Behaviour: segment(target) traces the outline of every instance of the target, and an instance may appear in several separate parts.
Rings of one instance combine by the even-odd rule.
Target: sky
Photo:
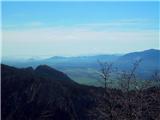
[[[159,2],[2,2],[2,57],[36,57],[59,56],[73,56],[84,55],[105,54],[128,53],[128,52],[139,51],[153,48],[155,49],[159,49]]]

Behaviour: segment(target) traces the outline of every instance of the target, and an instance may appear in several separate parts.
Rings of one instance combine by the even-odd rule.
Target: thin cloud
[[[144,28],[147,29],[145,28],[152,29],[149,27],[153,26],[151,27],[155,26],[154,27],[158,26],[158,22],[154,21],[155,20],[141,19],[119,19],[121,20],[116,20],[104,22],[96,23],[89,23],[79,24],[75,24],[71,27],[75,28],[74,27],[90,29],[99,30],[133,30],[140,29],[140,30]],[[24,24],[20,23],[14,24],[2,25],[3,29],[15,29],[13,28],[22,29],[26,29],[30,28],[31,29],[49,27],[47,28],[51,27],[50,28],[56,27],[53,24],[40,21],[29,21],[31,22],[22,23]],[[65,29],[65,26],[64,27]]]
[[[80,24],[78,26],[91,28],[92,29],[100,29],[104,30],[105,27],[105,30],[114,30],[119,29],[123,30],[127,29],[128,30],[133,30],[137,28],[140,29],[146,28],[145,29],[148,27],[149,29],[151,25],[152,27],[154,24],[158,24],[159,23],[153,20],[141,19],[121,19],[123,20],[113,21],[115,20],[111,21],[98,23],[94,23]]]
[[[30,22],[24,23],[10,24],[1,26],[4,27],[1,29],[26,29],[31,28],[44,27],[46,24],[44,22],[38,21],[34,21]]]
[[[30,29],[16,31],[12,30],[4,30],[2,34],[3,34],[2,45],[2,53],[6,55],[15,55],[20,54],[18,55],[30,54],[38,56],[41,56],[41,54],[54,55],[73,55],[86,54],[107,53],[116,53],[139,50],[151,48],[158,48],[158,31],[154,30],[129,31],[96,31],[92,29],[74,27],[70,28],[66,28],[52,28]]]
[[[34,21],[32,22],[31,22],[27,24],[26,25],[26,26],[35,27],[39,26],[43,26],[46,25],[42,22],[38,21]]]

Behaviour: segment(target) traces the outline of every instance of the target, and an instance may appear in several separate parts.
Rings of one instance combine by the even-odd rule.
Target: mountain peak
[[[57,74],[55,75],[63,74],[63,73],[53,68],[48,66],[49,65],[40,65],[34,70],[37,72],[43,74],[54,75]]]
[[[158,49],[150,49],[143,51],[144,52],[160,52],[160,50]]]
[[[52,79],[59,80],[66,80],[69,81],[67,80],[72,81],[66,74],[53,68],[48,66],[49,65],[39,65],[35,70],[35,72],[39,75]]]
[[[55,70],[47,65],[40,65],[34,70],[45,70],[50,71]]]

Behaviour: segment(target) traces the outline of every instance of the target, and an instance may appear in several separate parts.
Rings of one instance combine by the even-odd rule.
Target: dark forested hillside
[[[2,75],[2,82],[1,80],[2,88],[2,120],[76,120],[80,119],[83,120],[87,119],[87,110],[94,106],[94,95],[92,94],[94,89],[91,87],[82,86],[74,82],[65,74],[47,66],[39,66],[34,70],[31,68],[19,69],[5,65],[1,65]]]
[[[159,120],[160,116],[160,91],[159,87],[154,87],[146,89],[139,91],[131,91],[127,93],[117,89],[111,89],[107,88],[107,93],[104,97],[105,89],[96,87],[82,85],[78,84],[70,79],[67,75],[48,66],[44,65],[39,66],[35,69],[29,67],[20,69],[2,64],[1,67],[1,112],[2,120]]]

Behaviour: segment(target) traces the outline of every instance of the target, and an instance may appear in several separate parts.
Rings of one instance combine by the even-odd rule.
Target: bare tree
[[[104,84],[104,88],[106,92],[107,90],[107,89],[111,83],[110,78],[112,72],[113,64],[114,63],[102,62],[98,61],[100,66],[100,70],[99,74],[102,79],[100,80],[104,81],[102,83]]]
[[[157,102],[157,98],[156,94],[151,94],[150,92],[149,96],[146,92],[148,92],[148,88],[151,87],[150,81],[149,80],[145,80],[141,83],[142,82],[138,82],[136,73],[139,66],[142,60],[140,59],[133,63],[133,66],[130,71],[123,71],[118,72],[119,78],[119,85],[121,89],[120,90],[114,89],[110,87],[112,85],[111,81],[111,75],[113,75],[113,64],[111,63],[103,62],[99,62],[100,67],[100,71],[99,73],[101,77],[101,83],[103,83],[103,96],[99,99],[99,103],[97,109],[96,109],[100,116],[98,120],[138,120],[149,119],[153,114],[151,113],[153,105],[153,101]],[[160,81],[160,74],[156,71],[153,75],[154,80],[156,81]],[[159,110],[159,107],[156,108],[155,105],[153,109]]]
[[[116,102],[117,100],[115,95],[114,94],[114,90],[113,90],[110,88],[112,83],[111,82],[110,78],[113,71],[113,63],[104,62],[100,62],[99,60],[100,70],[99,74],[101,78],[101,82],[104,86],[103,85],[104,89],[103,96],[101,100],[99,102],[99,106],[97,107],[97,111],[101,114],[100,119],[101,119],[105,120],[103,119],[111,120],[115,119],[116,115],[116,111],[115,113],[114,108],[116,106]]]
[[[137,87],[136,75],[136,71],[138,68],[142,60],[140,59],[136,61],[133,63],[133,68],[129,71],[122,71],[120,74],[120,78],[119,76],[120,84],[119,82],[121,90],[124,92],[129,93],[129,91],[133,89],[137,89],[138,85]]]
[[[124,96],[123,97],[122,102],[124,106],[125,110],[124,109],[126,117],[131,120],[136,118],[136,111],[137,110],[133,109],[135,104],[136,104],[134,99],[136,99],[132,96],[136,93],[134,93],[137,88],[138,90],[138,86],[136,78],[136,71],[138,68],[138,67],[142,60],[141,59],[134,62],[136,63],[133,63],[133,68],[129,71],[124,71],[120,73],[119,81],[120,87],[122,91]]]
[[[160,87],[160,70],[155,70],[152,76],[152,80],[157,87]]]

